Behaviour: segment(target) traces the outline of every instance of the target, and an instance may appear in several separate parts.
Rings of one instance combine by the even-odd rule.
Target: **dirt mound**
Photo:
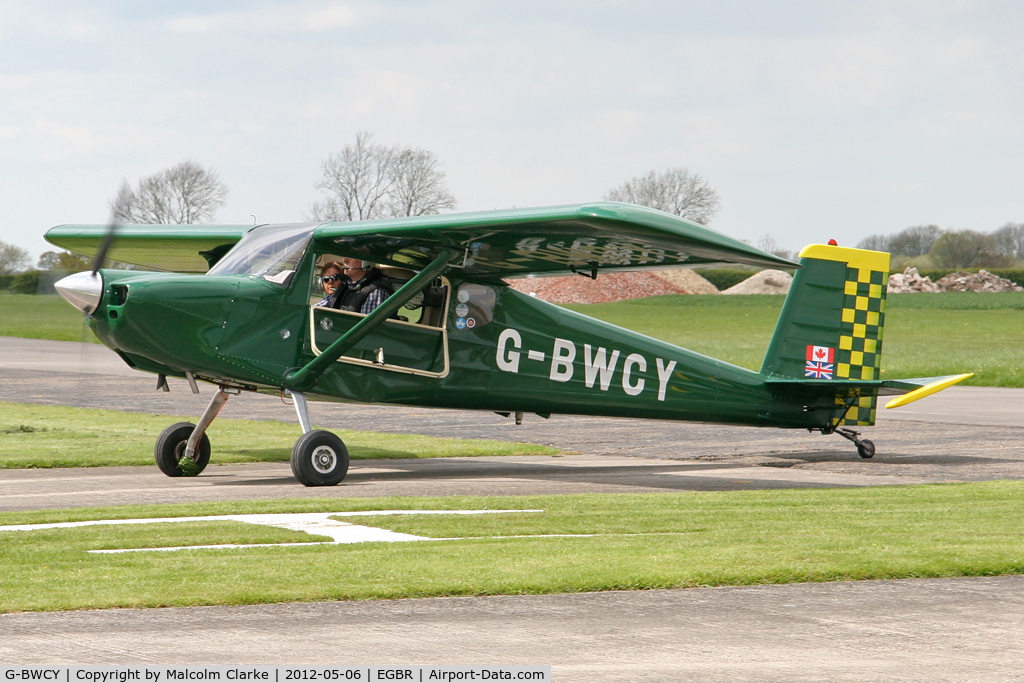
[[[686,290],[659,277],[650,272],[601,273],[596,280],[577,275],[541,278],[515,279],[509,280],[510,286],[518,291],[536,296],[541,299],[553,303],[605,303],[658,295],[679,294],[688,294]]]
[[[787,294],[792,281],[792,276],[783,271],[769,269],[760,271],[749,278],[722,292],[722,294],[729,295],[758,294]]]
[[[652,274],[674,285],[683,289],[687,294],[719,294],[717,287],[691,269],[687,268],[672,269],[651,271]]]

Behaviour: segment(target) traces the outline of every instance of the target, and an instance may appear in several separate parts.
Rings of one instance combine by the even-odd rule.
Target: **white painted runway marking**
[[[339,521],[331,518],[340,516],[353,517],[407,515],[471,515],[528,512],[544,512],[538,509],[520,510],[396,510],[341,512],[228,515],[110,520],[94,520],[73,522],[0,526],[0,531],[26,531],[93,526],[101,526],[208,521],[234,521],[275,527],[330,537],[332,541],[324,542],[263,544],[233,544],[146,548],[91,550],[87,552],[98,554],[151,551],[168,551],[192,549],[228,549],[258,547],[274,547],[347,544],[373,542],[401,542],[439,540]]]

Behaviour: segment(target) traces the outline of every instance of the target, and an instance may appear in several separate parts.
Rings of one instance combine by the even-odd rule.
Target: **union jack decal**
[[[834,366],[832,363],[828,363],[817,361],[806,361],[805,376],[817,379],[825,379],[829,380],[833,379]]]

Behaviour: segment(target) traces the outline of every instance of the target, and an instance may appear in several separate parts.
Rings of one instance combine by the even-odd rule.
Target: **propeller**
[[[90,273],[91,277],[95,277],[102,266],[108,252],[114,242],[119,225],[117,218],[117,209],[115,209],[108,224],[106,232],[94,259],[92,269]]]
[[[87,319],[97,308],[101,300],[103,289],[102,277],[98,274],[115,240],[121,217],[126,216],[134,195],[126,180],[122,185],[115,200],[110,203],[111,214],[106,231],[94,258],[91,271],[76,273],[60,280],[54,286],[58,293],[70,303],[81,310]]]

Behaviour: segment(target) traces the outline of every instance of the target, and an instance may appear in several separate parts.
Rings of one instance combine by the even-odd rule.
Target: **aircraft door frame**
[[[372,332],[346,355],[340,357],[336,362],[438,379],[446,377],[450,371],[450,359],[447,323],[449,307],[453,289],[450,281],[442,275],[440,279],[445,290],[444,302],[441,308],[440,325],[435,326],[395,319],[386,320],[380,327]],[[321,355],[328,345],[362,318],[365,314],[318,306],[312,303],[309,307],[309,333],[310,349],[315,356]],[[436,350],[434,358],[423,357],[421,367],[414,367],[421,359],[410,356],[409,349],[416,347],[413,335],[422,337],[422,341],[433,344]],[[389,362],[389,358],[397,357],[408,362]],[[319,334],[321,342],[316,341]]]

